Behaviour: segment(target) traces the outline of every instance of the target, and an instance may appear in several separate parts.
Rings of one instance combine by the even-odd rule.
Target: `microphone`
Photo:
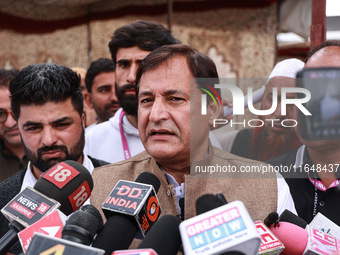
[[[304,229],[305,229],[308,224],[307,223],[307,222],[295,214],[290,211],[286,209],[281,213],[281,214],[279,218],[279,222],[288,222],[296,225]]]
[[[317,214],[310,223],[309,226],[309,227],[321,230],[327,232],[327,234],[329,234],[338,237],[340,236],[340,227],[332,221],[323,215],[322,213],[318,212]]]
[[[84,255],[82,254],[91,255],[103,255],[104,251],[100,249],[77,243],[67,240],[48,236],[41,233],[36,233],[33,237],[32,241],[27,251],[26,255],[34,255],[38,254],[43,255],[43,254],[47,255],[51,254],[73,255]]]
[[[86,245],[90,245],[92,242],[94,237],[97,233],[99,227],[98,221],[96,217],[90,213],[82,210],[79,210],[70,215],[62,231],[62,239],[67,240]]]
[[[201,196],[196,200],[196,214],[199,215],[214,209],[224,205],[225,203],[220,199],[216,196],[212,194],[205,194]]]
[[[261,239],[261,244],[259,249],[258,254],[264,255],[273,254],[281,254],[285,247],[281,241],[274,235],[272,231],[270,231],[268,227],[261,221],[257,221],[253,223],[256,229],[260,235]]]
[[[264,221],[264,223],[268,228],[272,226],[274,223],[274,227],[276,227],[278,223],[279,216],[277,212],[273,212],[269,214]]]
[[[171,215],[164,215],[158,220],[146,235],[141,243],[138,248],[141,249],[151,248],[161,255],[176,255],[182,243],[181,240],[181,236],[179,230],[179,225],[181,221],[178,217]]]
[[[253,105],[261,101],[263,97],[265,91],[265,87],[264,85],[259,89],[257,90],[252,93],[252,99]],[[233,113],[233,108],[227,107],[229,106],[224,106],[223,109],[224,109],[224,113],[223,116],[225,117]],[[244,108],[247,108],[248,106],[248,102],[247,98],[250,96],[246,95],[243,100],[244,100]]]
[[[102,209],[107,219],[107,221],[102,230],[93,241],[93,247],[97,247],[105,250],[106,254],[110,254],[115,250],[123,250],[128,248],[136,235],[144,236],[158,218],[161,213],[161,209],[156,194],[158,192],[160,185],[160,181],[154,174],[147,172],[142,172],[134,182],[123,180],[118,181],[111,193],[103,204]]]
[[[57,164],[40,176],[33,188],[27,187],[10,201],[1,211],[6,218],[10,221],[10,229],[0,240],[0,254],[5,252],[18,240],[17,233],[23,229],[33,224],[60,207],[60,210],[67,215],[76,210],[85,202],[90,195],[93,187],[93,181],[91,175],[85,167],[74,161],[69,160]]]
[[[308,231],[292,223],[286,222],[279,222],[279,223],[275,228],[274,226],[268,227],[280,241],[284,244],[285,248],[281,254],[294,255],[299,255],[303,254],[308,242]]]
[[[241,201],[236,201],[226,204],[225,204],[218,198],[216,196],[207,194],[199,198],[196,203],[197,207],[195,211],[203,213],[180,223],[180,231],[185,254],[203,254],[208,255],[225,253],[226,254],[257,254],[261,243],[261,239],[247,210]],[[216,209],[208,210],[211,208],[215,208]]]
[[[87,205],[83,205],[80,209],[80,210],[88,213],[94,216],[97,220],[97,233],[101,231],[103,227],[103,220],[101,215],[97,208],[92,205],[88,204]]]
[[[65,224],[67,218],[68,217],[59,210],[56,210],[33,224],[30,226],[24,229],[18,233],[18,237],[23,251],[26,252],[30,244],[35,233],[40,232],[38,233],[43,233],[49,236],[54,237],[61,238],[62,234],[62,230]]]
[[[93,205],[87,205],[82,207],[78,210],[69,216],[63,229],[59,236],[42,236],[38,237],[38,241],[35,239],[33,239],[31,245],[35,248],[29,251],[32,252],[36,249],[40,249],[41,251],[45,251],[51,249],[58,243],[59,247],[64,247],[65,251],[64,250],[63,254],[74,254],[70,252],[76,248],[73,246],[77,246],[75,251],[79,254],[88,254],[88,252],[94,252],[94,254],[101,254],[105,253],[102,250],[98,253],[98,250],[93,250],[86,246],[91,244],[93,240],[94,235],[97,233],[98,229],[102,228],[102,220],[99,212]],[[97,217],[99,214],[100,220],[98,221]],[[39,221],[39,222],[44,220],[48,216]]]

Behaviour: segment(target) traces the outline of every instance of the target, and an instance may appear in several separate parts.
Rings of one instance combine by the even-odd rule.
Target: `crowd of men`
[[[221,116],[223,105],[207,96],[206,114],[202,114],[202,96],[208,87],[213,86],[219,77],[214,62],[207,56],[190,46],[182,44],[162,24],[144,21],[137,21],[118,28],[113,34],[109,46],[112,60],[103,58],[91,63],[85,77],[87,92],[82,96],[80,77],[69,68],[61,65],[41,63],[27,66],[20,70],[0,71],[0,159],[1,163],[0,208],[4,207],[12,198],[27,186],[33,187],[40,175],[58,162],[69,160],[77,161],[89,170],[94,180],[94,187],[90,201],[102,214],[101,206],[119,179],[134,181],[144,171],[151,172],[159,178],[161,184],[158,196],[164,214],[171,214],[186,219],[195,216],[195,201],[199,196],[209,193],[222,193],[228,201],[241,200],[246,206],[253,220],[264,220],[269,213],[275,211],[280,213],[287,209],[309,222],[319,211],[339,225],[340,219],[337,213],[340,200],[337,187],[338,178],[333,172],[313,173],[313,178],[324,185],[324,189],[317,188],[310,179],[310,174],[298,179],[272,172],[251,175],[240,175],[222,172],[214,174],[196,170],[211,166],[227,166],[239,170],[244,166],[290,165],[315,164],[329,165],[338,163],[339,141],[306,141],[300,136],[299,127],[285,127],[279,122],[273,126],[266,125],[262,128],[242,130],[233,138],[221,136],[218,142],[209,139],[213,121]],[[262,101],[261,109],[270,109],[273,96],[272,89],[277,87],[279,103],[273,114],[261,117],[280,120],[287,117],[281,110],[281,87],[296,87],[295,74],[304,68],[317,67],[340,67],[340,41],[327,41],[312,52],[306,63],[296,59],[285,60],[277,64],[270,75]],[[84,111],[84,103],[96,111],[96,123],[86,127]],[[0,214],[0,237],[8,231],[8,220]],[[293,108],[286,110],[289,119],[297,119],[297,113]],[[196,81],[201,78],[209,78],[213,84],[207,85]],[[18,254],[21,248],[16,244],[11,251]]]

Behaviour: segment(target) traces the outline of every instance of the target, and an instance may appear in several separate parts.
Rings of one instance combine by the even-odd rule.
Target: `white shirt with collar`
[[[36,185],[37,180],[33,174],[31,170],[31,163],[29,160],[27,167],[27,168],[23,181],[21,188],[21,191],[23,191],[27,186],[34,187],[35,183]],[[91,161],[85,153],[83,153],[83,161],[82,165],[92,174],[94,167]]]

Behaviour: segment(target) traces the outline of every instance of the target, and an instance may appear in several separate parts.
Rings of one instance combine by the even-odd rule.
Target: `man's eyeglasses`
[[[4,109],[0,109],[0,122],[1,124],[5,123],[7,119],[9,114],[11,114],[13,117],[12,112],[13,111],[8,111]]]

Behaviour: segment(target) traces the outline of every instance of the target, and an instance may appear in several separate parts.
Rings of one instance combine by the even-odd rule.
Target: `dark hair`
[[[324,48],[329,47],[340,47],[340,40],[328,40],[326,41],[325,41],[319,45],[315,47],[309,51],[307,57],[305,61],[305,63],[318,51]]]
[[[83,109],[83,98],[80,87],[80,77],[68,67],[56,64],[40,63],[41,64],[30,65],[22,69],[14,78],[10,83],[9,88],[11,95],[11,104],[13,113],[16,119],[18,119],[20,115],[20,105],[43,105],[48,102],[63,102],[70,98],[74,108],[82,117]]]
[[[114,63],[111,59],[105,58],[100,58],[99,60],[93,61],[88,69],[85,77],[85,81],[86,87],[88,92],[91,93],[92,89],[93,81],[98,74],[108,72],[114,72],[116,68],[115,61]]]
[[[0,88],[3,87],[4,87],[8,88],[9,86],[10,81],[18,74],[19,70],[15,69],[0,69]]]
[[[116,64],[116,53],[119,48],[127,48],[137,46],[141,49],[147,51],[152,51],[164,45],[177,44],[181,42],[172,35],[170,30],[165,28],[162,24],[154,22],[150,22],[139,20],[129,24],[125,25],[117,29],[114,33],[109,43],[109,47],[111,54],[112,59]]]
[[[158,67],[162,64],[167,62],[170,59],[177,56],[184,56],[187,60],[188,66],[194,78],[210,78],[204,80],[204,83],[198,83],[198,87],[204,87],[205,84],[212,86],[218,82],[218,73],[215,64],[211,58],[201,53],[193,47],[181,44],[176,45],[169,45],[163,46],[155,50],[148,55],[140,64],[136,74],[137,90],[139,87],[139,83],[142,75],[145,73]],[[220,93],[220,89],[215,89],[219,95]]]

